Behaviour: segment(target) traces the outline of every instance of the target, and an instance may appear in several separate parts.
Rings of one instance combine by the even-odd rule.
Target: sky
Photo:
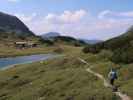
[[[127,29],[133,25],[133,8],[132,3],[133,5],[133,0],[0,0],[0,11],[3,12],[14,15],[21,19],[29,28],[33,32],[38,35],[43,34],[49,32],[58,32],[62,34],[63,35],[67,35],[72,36],[78,38],[91,39],[106,40],[124,33]]]

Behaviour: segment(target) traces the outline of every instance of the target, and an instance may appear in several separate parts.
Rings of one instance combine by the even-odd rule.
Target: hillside
[[[35,36],[33,32],[31,32],[27,26],[19,19],[15,16],[0,12],[0,43],[4,43],[6,40],[7,44],[8,42],[21,41],[32,41],[40,39],[42,43],[51,45],[54,44],[58,44],[56,43],[62,44],[75,45],[79,46],[80,45],[81,45],[86,43],[77,40],[71,37],[65,36],[60,36],[60,33],[54,32],[50,32],[45,34],[41,36],[44,40],[45,41],[41,40],[40,37]]]
[[[77,48],[67,48],[66,51],[69,55],[64,56],[57,58],[45,61],[37,62],[36,63],[19,65],[13,68],[3,71],[0,72],[0,99],[3,100],[16,100],[20,99],[25,100],[73,100],[120,100],[119,97],[115,96],[111,91],[110,89],[104,87],[102,81],[93,75],[87,72],[84,67],[85,65],[84,63],[80,62],[77,58],[81,52],[81,50]],[[89,55],[85,56],[88,57],[88,56]]]
[[[44,42],[48,42],[48,41],[53,43],[54,44],[59,44],[66,45],[79,46],[87,45],[87,43],[83,42],[85,41],[79,40],[78,39],[68,36],[55,36],[57,37],[48,38],[50,39],[46,38],[43,38]]]
[[[27,26],[19,19],[15,16],[10,15],[5,13],[0,12],[0,35],[3,33],[13,33],[17,35],[30,36],[34,35],[33,32],[31,32]]]
[[[3,100],[17,100],[20,98],[26,100],[44,100],[42,99],[51,100],[121,100],[120,98],[113,93],[111,88],[108,88],[103,85],[103,81],[94,75],[86,71],[86,69],[91,68],[92,70],[101,74],[108,80],[107,77],[109,71],[112,66],[118,69],[119,77],[115,84],[118,85],[122,93],[125,93],[132,98],[133,97],[132,90],[133,83],[132,80],[132,64],[130,65],[122,65],[128,67],[122,67],[109,61],[105,56],[103,52],[97,55],[90,54],[86,54],[82,53],[81,48],[73,47],[65,47],[64,50],[65,50],[64,55],[66,56],[61,56],[58,58],[51,59],[44,61],[37,62],[29,64],[16,65],[15,67],[6,70],[0,71],[0,99]],[[84,64],[84,63],[77,58],[81,58],[85,60],[89,65]]]
[[[78,39],[81,40],[88,44],[95,44],[103,42],[102,40],[94,40],[96,39],[92,40],[82,39]]]
[[[104,47],[104,48],[114,50],[120,48],[128,48],[129,46],[133,46],[132,44],[133,42],[133,27],[129,28],[127,32],[126,32],[120,36],[109,40],[104,42],[103,41]]]
[[[20,19],[15,16],[0,12],[0,42],[1,48],[5,49],[3,48],[14,46],[14,42],[21,41],[33,41],[35,44],[35,42],[39,42],[38,39],[39,41],[40,37],[35,36],[35,34],[31,31],[30,30]]]
[[[62,35],[60,33],[54,32],[48,32],[50,33],[46,33],[40,36],[45,39],[48,38],[52,38]]]
[[[113,54],[111,58],[111,60],[117,63],[132,63],[133,61],[133,52],[132,54],[133,50],[133,27],[132,27],[128,29],[128,31],[121,35],[112,39],[108,40],[104,42],[98,43],[94,45],[90,45],[84,48],[84,51],[87,52],[98,53],[104,49],[108,50],[113,52]]]

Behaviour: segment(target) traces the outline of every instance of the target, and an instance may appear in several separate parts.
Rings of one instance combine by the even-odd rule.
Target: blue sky
[[[56,31],[61,33],[64,35],[68,35],[73,36],[78,38],[95,39],[101,39],[105,40],[113,37],[119,35],[125,31],[132,25],[133,25],[133,8],[132,3],[133,5],[133,0],[0,0],[0,11],[15,15],[21,19],[31,30],[37,34],[39,34],[46,33],[52,31]]]

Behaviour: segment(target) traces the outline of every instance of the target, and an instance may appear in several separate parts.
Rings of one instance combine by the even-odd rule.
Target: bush
[[[132,54],[133,50],[125,49],[127,50],[123,49],[119,48],[120,49],[115,50],[111,58],[112,61],[116,63],[123,63],[128,64],[133,62],[133,52]]]
[[[110,60],[113,54],[114,53],[108,50],[103,50],[98,54],[100,58],[106,59]]]
[[[85,53],[91,53],[95,54],[100,52],[100,48],[99,50],[96,46],[92,45],[87,45],[89,46],[84,47],[82,51]]]
[[[25,40],[26,38],[26,36],[18,35],[18,38],[22,40]]]
[[[77,42],[75,43],[74,44],[75,47],[80,47],[82,45],[78,42]]]
[[[82,51],[85,53],[89,53],[90,51],[89,46],[85,47],[84,47]]]
[[[62,53],[63,51],[63,49],[62,48],[58,48],[53,51],[56,53]]]
[[[49,46],[54,45],[54,42],[51,40],[40,38],[39,41],[40,42],[43,44],[47,44]]]

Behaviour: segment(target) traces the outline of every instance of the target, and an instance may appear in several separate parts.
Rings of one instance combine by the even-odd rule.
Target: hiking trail
[[[79,60],[83,63],[90,67],[86,69],[86,71],[94,75],[100,79],[103,80],[104,83],[103,83],[106,88],[111,87],[112,87],[102,75],[98,73],[91,70],[91,68],[94,66],[90,66],[90,65],[90,64],[83,59],[82,58],[78,58],[78,60]],[[123,94],[118,88],[118,91],[113,93],[115,93],[115,94],[121,98],[121,100],[131,100],[131,98],[125,94]]]

